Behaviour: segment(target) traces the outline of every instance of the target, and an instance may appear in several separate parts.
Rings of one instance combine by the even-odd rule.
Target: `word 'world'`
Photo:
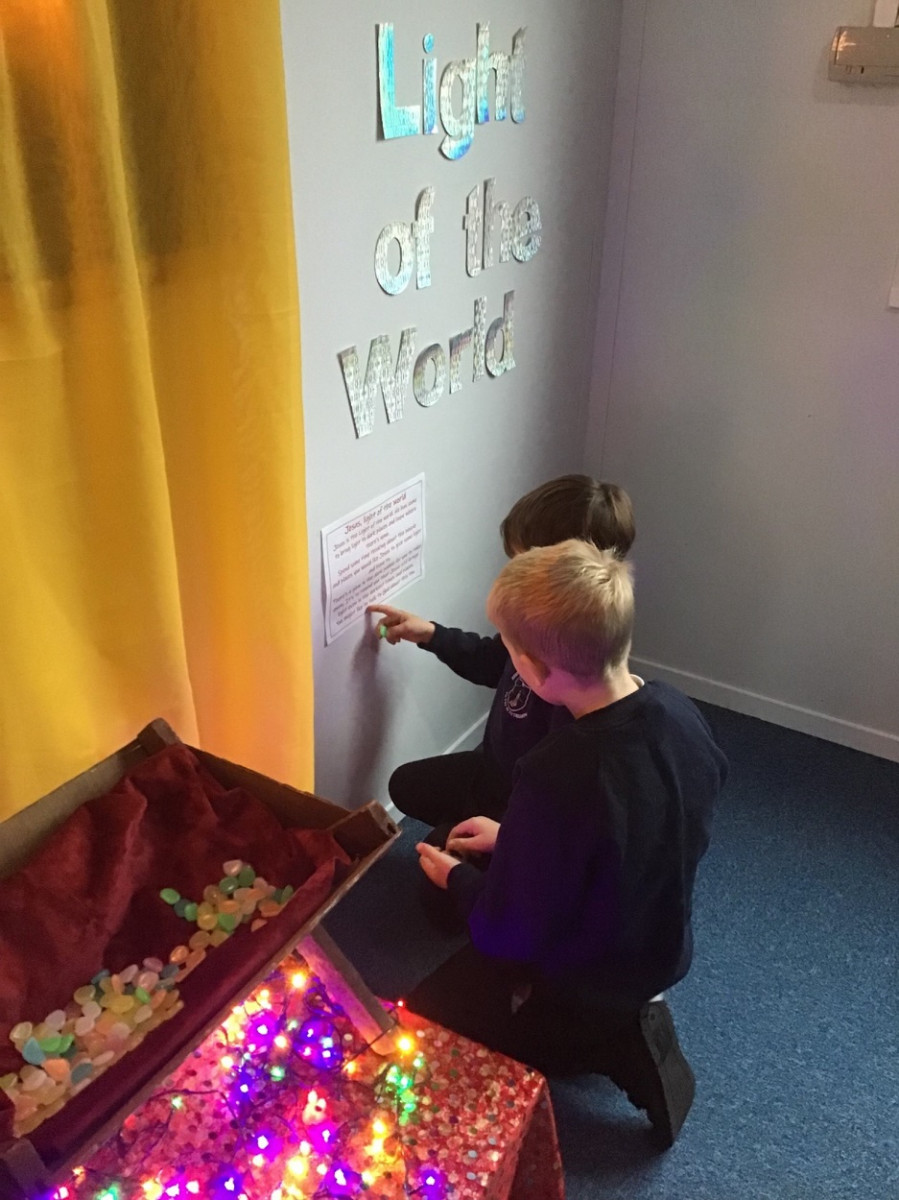
[[[419,354],[412,369],[417,333],[415,326],[402,330],[395,366],[388,335],[379,335],[371,341],[364,377],[362,375],[356,345],[339,352],[339,359],[357,438],[370,434],[374,426],[375,402],[380,389],[389,425],[401,419],[411,373],[413,393],[418,405],[429,407],[437,403],[446,389],[447,366],[449,371],[449,393],[454,393],[462,389],[462,358],[467,349],[472,351],[472,380],[476,382],[486,373],[495,378],[514,367],[514,290],[504,295],[503,315],[487,325],[487,297],[475,299],[473,326],[449,338],[449,358],[440,343],[431,344]],[[497,342],[502,337],[502,350],[498,353]]]

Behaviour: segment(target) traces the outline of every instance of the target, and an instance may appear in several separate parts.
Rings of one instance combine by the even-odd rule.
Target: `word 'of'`
[[[493,266],[495,262],[506,263],[513,257],[520,263],[530,261],[541,247],[542,227],[537,200],[526,196],[512,209],[508,203],[494,201],[495,182],[493,178],[485,180],[483,206],[480,185],[468,194],[463,227],[466,231],[466,270],[472,277]],[[375,248],[375,275],[380,286],[388,295],[397,295],[407,288],[415,268],[417,289],[431,286],[430,237],[434,230],[433,210],[435,189],[430,186],[420,193],[416,203],[415,218],[411,223],[393,222],[381,229]],[[389,247],[395,240],[399,250],[399,263],[396,271],[391,270],[389,263]],[[494,247],[497,224],[500,230],[499,253],[495,260]]]
[[[404,413],[404,403],[411,372],[414,398],[422,407],[429,407],[437,403],[446,388],[447,356],[440,343],[433,343],[420,353],[412,366],[417,330],[412,326],[402,331],[395,367],[388,335],[380,335],[371,341],[364,378],[361,374],[356,345],[342,351],[338,354],[357,439],[370,434],[374,426],[375,402],[379,389],[382,395],[388,423],[400,420]],[[449,390],[451,394],[462,389],[461,365],[463,353],[470,347],[472,351],[472,380],[477,381],[487,373],[494,378],[514,368],[514,290],[504,295],[503,315],[487,326],[487,301],[485,296],[475,299],[473,326],[449,339]],[[497,340],[502,336],[502,353],[497,354]]]
[[[437,133],[438,110],[445,135],[438,149],[450,160],[460,159],[468,150],[474,137],[475,123],[482,124],[490,120],[488,84],[491,72],[496,72],[494,120],[504,121],[510,108],[512,121],[519,124],[526,118],[523,96],[525,27],[519,29],[513,36],[511,55],[490,51],[489,23],[477,24],[477,49],[475,58],[450,61],[443,70],[438,91],[436,59],[430,56],[434,46],[433,34],[425,34],[422,44],[427,56],[422,63],[422,104],[400,105],[396,104],[394,25],[386,23],[377,25],[378,57],[378,84],[382,134],[387,139]],[[454,88],[457,79],[461,85],[460,112],[455,111]]]

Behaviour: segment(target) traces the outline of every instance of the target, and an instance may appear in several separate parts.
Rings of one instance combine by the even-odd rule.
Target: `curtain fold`
[[[161,714],[188,741],[307,788],[312,780],[312,695],[297,293],[278,0],[5,0],[0,10],[0,531],[0,817],[9,815],[127,741],[147,721]]]

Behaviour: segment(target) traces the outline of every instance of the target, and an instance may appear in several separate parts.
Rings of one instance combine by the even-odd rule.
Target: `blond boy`
[[[407,1000],[410,1008],[549,1072],[593,1070],[611,1076],[647,1114],[665,1145],[673,1142],[693,1100],[694,1077],[678,1045],[670,1012],[658,995],[684,977],[692,961],[692,897],[697,865],[706,849],[714,810],[727,765],[702,715],[686,696],[662,682],[645,683],[628,670],[635,608],[630,567],[613,554],[576,539],[519,554],[506,565],[490,592],[487,609],[521,678],[546,702],[567,707],[574,721],[550,734],[519,761],[509,805],[501,824],[480,816],[460,822],[451,833],[447,850],[488,852],[492,857],[485,873],[424,842],[418,847],[422,869],[432,882],[447,889],[468,925],[472,943],[421,984]]]

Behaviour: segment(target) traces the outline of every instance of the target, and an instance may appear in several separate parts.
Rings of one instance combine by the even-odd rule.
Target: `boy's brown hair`
[[[635,618],[631,566],[617,557],[613,550],[601,550],[587,541],[572,539],[558,544],[531,549],[513,556],[497,577],[488,598],[487,612],[506,642],[546,667],[557,667],[581,679],[600,680],[628,660]]]
[[[635,525],[632,505],[628,494],[616,484],[598,481],[587,475],[570,474],[546,482],[520,498],[512,507],[500,527],[504,548],[508,557],[535,547],[552,545],[571,538],[593,542],[597,547],[614,551],[620,559],[625,557],[635,539]]]

